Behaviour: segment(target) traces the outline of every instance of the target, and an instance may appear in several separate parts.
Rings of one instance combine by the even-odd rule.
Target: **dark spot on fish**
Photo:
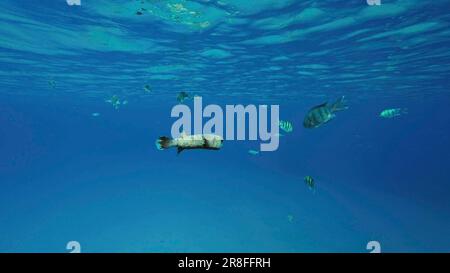
[[[203,141],[203,146],[204,148],[208,148],[210,146],[208,141],[204,136],[202,137]]]

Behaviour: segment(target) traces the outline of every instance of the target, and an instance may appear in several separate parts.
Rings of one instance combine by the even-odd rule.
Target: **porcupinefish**
[[[198,149],[213,150],[219,150],[223,145],[223,138],[217,135],[208,134],[188,135],[182,133],[180,137],[174,139],[166,136],[161,137],[156,141],[156,145],[159,150],[163,150],[171,148],[177,148],[177,154],[181,153],[184,150]]]

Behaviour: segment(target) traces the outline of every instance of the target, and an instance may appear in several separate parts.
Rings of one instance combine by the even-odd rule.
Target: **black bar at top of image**
[[[370,269],[375,270],[385,270],[394,264],[398,264],[403,269],[412,268],[416,269],[420,266],[434,266],[445,265],[450,258],[450,254],[389,254],[385,253],[379,254],[269,254],[245,253],[221,254],[199,253],[155,254],[92,254],[83,253],[79,254],[0,254],[0,260],[2,267],[16,269],[25,268],[45,270],[51,269],[60,270],[76,270],[80,272],[91,271],[98,268],[103,272],[107,269],[116,270],[127,272],[138,270],[142,272],[284,272],[299,272],[323,270],[349,269],[362,270]]]

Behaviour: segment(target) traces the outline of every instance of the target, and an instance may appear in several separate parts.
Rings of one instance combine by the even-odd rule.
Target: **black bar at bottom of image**
[[[426,266],[431,260],[435,266],[440,262],[444,265],[449,258],[450,254],[324,254],[258,254],[254,253],[230,254],[191,253],[161,254],[94,254],[82,253],[80,254],[0,254],[0,262],[3,267],[12,268],[28,267],[32,268],[49,269],[73,269],[81,271],[90,270],[97,267],[103,269],[126,270],[126,272],[133,268],[139,268],[139,272],[185,272],[278,272],[282,270],[286,272],[301,272],[307,268],[322,269],[334,269],[339,268],[348,269],[353,268],[358,269],[385,269],[395,263],[405,267],[415,267],[421,265]]]

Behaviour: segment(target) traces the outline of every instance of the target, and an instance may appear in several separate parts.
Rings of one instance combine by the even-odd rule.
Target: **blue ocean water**
[[[70,240],[79,242],[83,252],[370,252],[366,248],[368,241],[378,241],[383,252],[450,252],[450,138],[449,92],[450,60],[450,1],[382,0],[380,6],[369,6],[364,0],[334,1],[261,0],[256,2],[240,0],[153,0],[131,1],[81,0],[81,5],[68,5],[65,0],[20,1],[2,0],[0,4],[0,252],[68,252],[66,245]],[[226,141],[220,151],[192,150],[177,155],[176,150],[156,150],[155,139],[168,134],[175,119],[169,115],[180,91],[201,96],[204,104],[280,105],[280,119],[290,121],[294,129],[280,138],[279,150],[252,155],[247,151],[259,149],[260,141]],[[303,128],[303,119],[310,108],[343,96],[347,98],[349,109],[336,114],[336,118],[315,130]],[[381,110],[406,107],[409,113],[389,119],[379,117]],[[305,185],[304,176],[315,178],[315,192]],[[115,107],[108,101],[114,96],[127,103]],[[184,102],[192,107],[192,99]]]

